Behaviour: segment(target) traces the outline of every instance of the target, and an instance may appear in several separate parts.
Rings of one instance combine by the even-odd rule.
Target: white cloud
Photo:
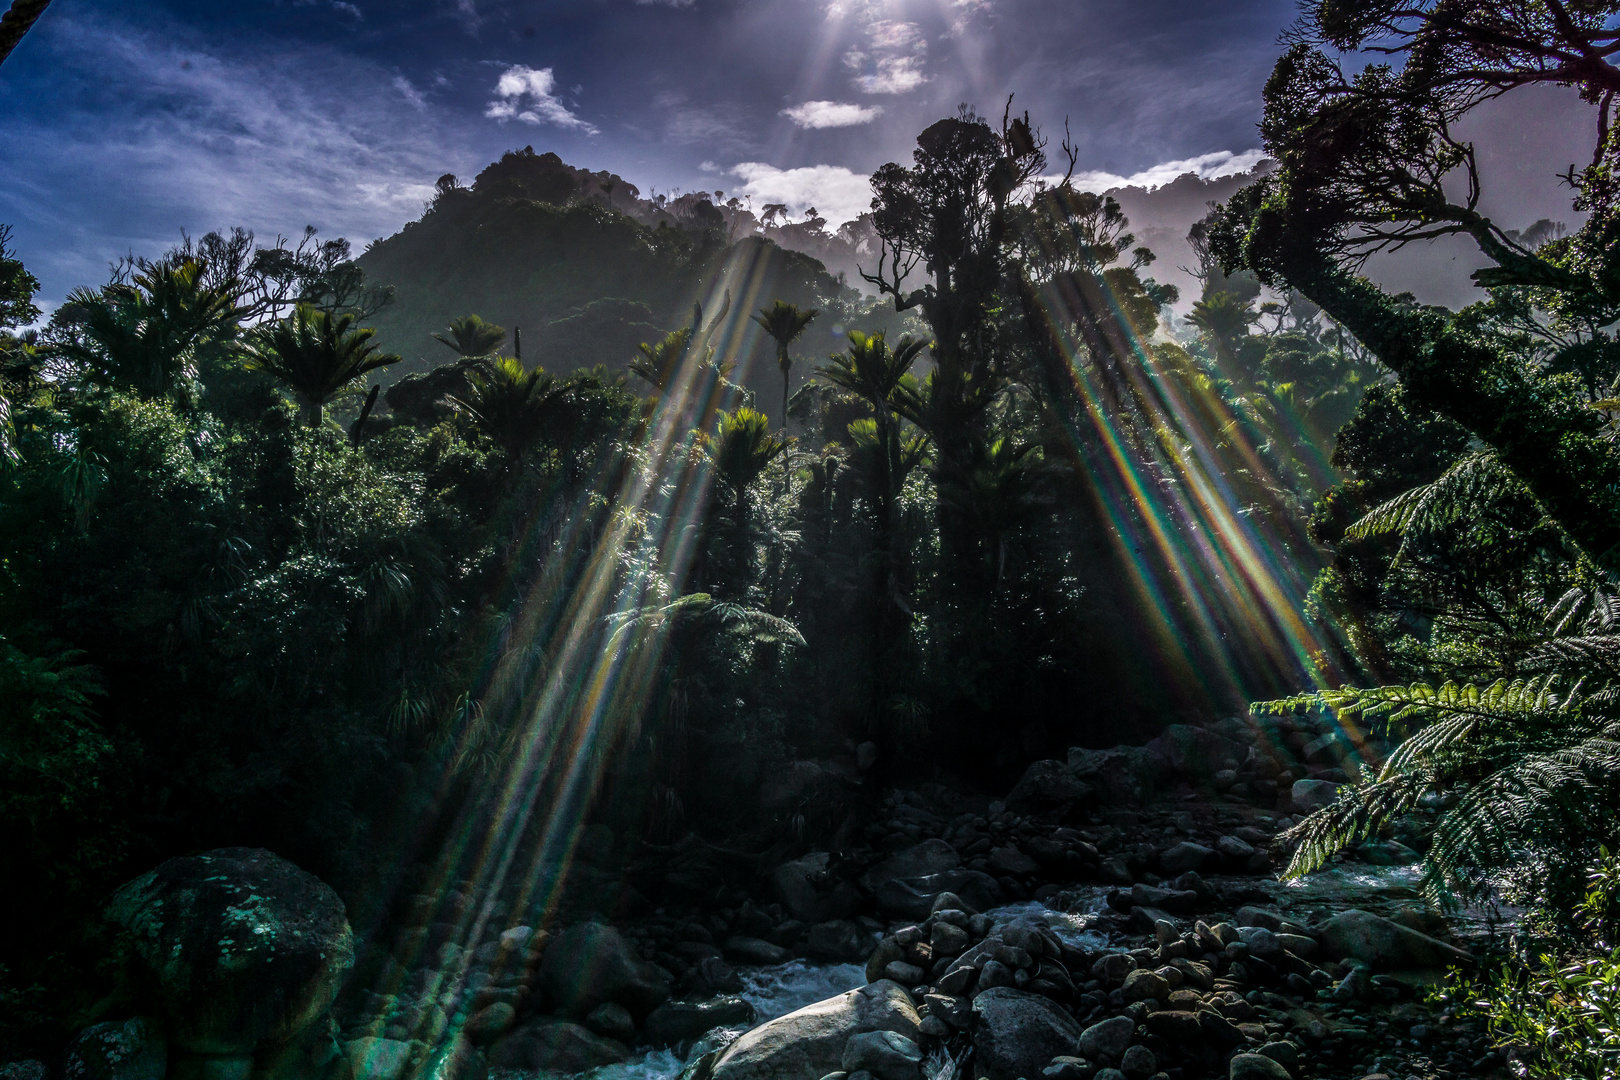
[[[461,22],[464,30],[470,35],[476,35],[483,21],[482,17],[478,11],[474,0],[454,0],[454,8],[457,19]]]
[[[546,124],[582,131],[589,135],[598,135],[599,129],[579,117],[568,109],[555,94],[555,79],[551,68],[535,69],[513,64],[502,74],[495,88],[496,97],[487,104],[484,115],[503,123],[513,119],[536,126]]]
[[[426,98],[404,75],[398,75],[393,81],[393,85],[410,104],[419,110],[426,108]]]
[[[871,24],[868,30],[870,45],[876,49],[917,54],[926,53],[926,41],[920,27],[914,23],[889,20],[881,20]]]
[[[707,173],[716,173],[720,171],[719,166],[711,160],[705,160],[700,163],[698,167],[700,171]]]
[[[823,165],[784,169],[760,162],[744,162],[733,167],[730,172],[744,182],[732,193],[750,197],[758,203],[785,203],[792,214],[799,214],[812,205],[834,227],[856,218],[870,210],[872,195],[869,177],[841,166]]]
[[[1249,172],[1266,157],[1260,149],[1241,152],[1219,151],[1191,158],[1164,162],[1128,176],[1098,171],[1076,173],[1071,182],[1075,188],[1099,193],[1111,189],[1123,187],[1138,187],[1151,190],[1169,183],[1188,173],[1207,180]]]
[[[930,77],[922,71],[920,58],[913,56],[899,56],[878,59],[876,73],[857,77],[855,82],[864,92],[874,94],[900,94],[909,92],[930,81]]]
[[[810,101],[781,111],[782,115],[789,117],[799,128],[818,129],[848,127],[869,123],[884,112],[881,107],[829,101]]]

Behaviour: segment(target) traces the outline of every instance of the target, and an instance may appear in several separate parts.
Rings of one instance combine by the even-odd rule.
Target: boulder
[[[915,1041],[919,1032],[920,1019],[905,990],[893,981],[881,980],[816,1003],[747,1031],[723,1051],[701,1072],[717,1080],[816,1080],[840,1069],[844,1047],[852,1036],[877,1031],[893,1031]]]
[[[636,1019],[644,1017],[671,995],[668,981],[662,970],[644,961],[618,930],[600,923],[588,922],[571,927],[556,936],[547,946],[539,970],[539,985],[549,1003],[572,1016],[583,1017],[604,1002],[611,1001],[626,1007]]]
[[[436,1050],[429,1058],[423,1069],[414,1076],[412,1080],[487,1080],[489,1070],[487,1058],[462,1035],[458,1034]]]
[[[1134,1045],[1127,1049],[1121,1059],[1120,1070],[1130,1080],[1146,1080],[1158,1071],[1157,1058],[1145,1045]]]
[[[498,1037],[511,1027],[516,1018],[516,1009],[513,1004],[505,1001],[495,1001],[472,1013],[463,1024],[462,1033],[468,1038],[480,1044],[486,1043]]]
[[[1256,854],[1256,849],[1254,845],[1234,835],[1223,835],[1216,842],[1215,848],[1220,855],[1230,860],[1246,862]]]
[[[778,866],[771,875],[778,899],[789,916],[807,923],[814,923],[822,918],[822,899],[819,886],[824,879],[829,863],[829,855],[824,852],[815,852]]]
[[[860,880],[866,888],[875,892],[884,884],[896,880],[926,877],[957,869],[961,864],[961,859],[954,847],[944,840],[935,838],[924,841],[894,855],[866,871]]]
[[[1298,813],[1309,814],[1330,805],[1337,797],[1339,790],[1343,785],[1324,780],[1302,779],[1294,783],[1290,793],[1294,808]]]
[[[1229,1080],[1291,1080],[1289,1071],[1270,1057],[1257,1053],[1240,1053],[1232,1058],[1229,1067]]]
[[[772,966],[784,963],[791,955],[786,949],[759,938],[739,936],[727,937],[723,945],[725,957],[735,963],[760,966]]]
[[[1124,999],[1127,1003],[1151,999],[1159,1002],[1168,998],[1172,988],[1164,977],[1153,971],[1138,969],[1129,973],[1125,978],[1122,989]]]
[[[991,869],[1002,875],[1017,877],[1026,877],[1039,871],[1039,864],[1013,844],[1007,844],[992,849],[987,859]]]
[[[1144,747],[1120,746],[1105,750],[1093,750],[1076,747],[1068,750],[1068,765],[1076,779],[1094,790],[1101,801],[1109,805],[1128,806],[1144,803],[1153,796],[1157,774],[1152,754]]]
[[[1467,952],[1411,928],[1366,911],[1351,909],[1336,914],[1322,926],[1322,945],[1332,955],[1340,958],[1360,960],[1374,967],[1397,970],[1441,969],[1454,966],[1470,966],[1474,960]]]
[[[973,1001],[973,1012],[977,1020],[973,1037],[976,1074],[992,1080],[1017,1080],[1038,1075],[1054,1056],[1073,1054],[1083,1035],[1077,1022],[1047,998],[1008,987],[984,990]]]
[[[1055,820],[1065,819],[1080,805],[1091,798],[1092,789],[1078,779],[1066,763],[1054,760],[1044,760],[1032,763],[1005,800],[1007,808],[1016,814],[1041,816]]]
[[[584,1021],[586,1026],[599,1035],[624,1043],[630,1043],[634,1041],[636,1033],[636,1026],[633,1018],[623,1006],[613,1002],[605,1002],[591,1011]]]
[[[1174,1045],[1183,1046],[1202,1039],[1202,1031],[1196,1012],[1170,1008],[1147,1013],[1145,1021],[1150,1033]]]
[[[880,910],[891,915],[920,921],[927,918],[941,892],[955,893],[961,900],[977,910],[985,910],[1001,905],[1003,898],[1001,886],[993,877],[978,871],[957,869],[926,876],[892,880],[884,883],[876,891],[875,899]]]
[[[128,976],[140,1000],[161,1014],[171,1043],[178,1049],[201,1054],[244,1054],[291,1042],[330,1006],[353,959],[353,939],[342,900],[319,879],[263,849],[231,848],[170,860],[117,890],[106,915],[124,933]]]
[[[1087,1027],[1081,1034],[1078,1041],[1078,1053],[1085,1058],[1106,1063],[1119,1061],[1132,1040],[1135,1032],[1136,1022],[1131,1016],[1117,1016]]]
[[[1246,758],[1248,747],[1206,728],[1178,723],[1167,727],[1145,747],[1160,763],[1163,769],[1172,775],[1197,779],[1210,778],[1223,769],[1233,768]]]
[[[835,920],[811,926],[805,938],[805,954],[813,959],[849,962],[858,962],[866,956],[870,948],[871,939],[856,923],[846,920]]]
[[[1202,869],[1215,853],[1211,848],[1189,841],[1183,841],[1160,853],[1159,859],[1161,867],[1167,875],[1173,876]]]
[[[71,1042],[64,1053],[63,1072],[64,1080],[164,1080],[168,1064],[167,1047],[162,1034],[146,1020],[138,1018],[122,1022],[100,1023],[84,1029]],[[39,1080],[45,1080],[42,1069]]]
[[[26,1059],[0,1064],[0,1080],[47,1080],[48,1071],[44,1062],[34,1059]]]
[[[842,1068],[848,1072],[866,1071],[878,1080],[921,1080],[922,1051],[914,1040],[893,1031],[874,1031],[855,1035],[846,1043],[841,1060]]]
[[[376,1037],[362,1037],[345,1044],[344,1056],[355,1080],[400,1080],[417,1065],[417,1046],[407,1040]]]
[[[556,1017],[536,1017],[499,1039],[490,1049],[489,1060],[494,1067],[530,1071],[548,1071],[571,1074],[621,1062],[630,1056],[630,1049],[618,1041],[597,1035],[582,1025]]]
[[[643,1026],[643,1033],[648,1042],[656,1046],[670,1046],[697,1038],[718,1027],[738,1027],[751,1023],[755,1015],[753,1006],[743,999],[734,997],[720,997],[704,1002],[669,1001],[662,1004],[648,1016]]]

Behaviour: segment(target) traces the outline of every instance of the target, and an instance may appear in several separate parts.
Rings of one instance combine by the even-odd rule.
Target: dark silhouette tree
[[[12,0],[8,10],[0,19],[0,64],[2,64],[49,5],[50,0]]]
[[[783,380],[782,407],[782,426],[786,428],[792,359],[789,352],[790,345],[800,336],[819,313],[816,309],[804,310],[793,304],[777,300],[768,308],[762,308],[750,317],[776,342],[778,364]]]
[[[506,341],[506,331],[502,327],[486,321],[477,314],[471,314],[451,320],[442,333],[434,335],[434,340],[450,349],[460,358],[480,358],[489,356],[497,352]]]
[[[474,373],[467,391],[447,399],[455,411],[466,417],[513,461],[519,460],[556,421],[561,407],[567,398],[567,387],[541,368],[527,368],[516,358],[501,358],[493,362],[488,374]]]

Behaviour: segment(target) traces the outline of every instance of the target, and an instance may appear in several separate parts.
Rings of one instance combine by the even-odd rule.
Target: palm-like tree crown
[[[234,336],[240,313],[229,290],[204,284],[201,265],[194,261],[148,266],[128,283],[99,291],[77,289],[66,298],[77,319],[78,339],[58,346],[62,355],[85,364],[100,381],[134,390],[141,397],[151,399],[167,394],[195,376],[197,354],[201,349]]]
[[[768,308],[762,308],[750,317],[776,341],[778,365],[783,377],[783,409],[782,416],[784,426],[786,421],[792,359],[789,353],[789,346],[802,334],[809,324],[819,313],[816,309],[804,310],[793,304],[777,300]]]
[[[767,416],[753,409],[742,407],[731,413],[721,412],[716,431],[710,440],[710,453],[718,474],[737,496],[740,501],[744,492],[776,458],[786,452],[793,440],[772,434]]]
[[[866,398],[879,413],[887,410],[895,392],[901,385],[917,355],[925,346],[924,342],[905,337],[890,351],[884,333],[869,335],[851,331],[848,336],[850,344],[847,352],[829,357],[829,363],[819,369],[819,373],[831,383]]]
[[[473,374],[468,392],[448,399],[454,409],[469,419],[487,436],[512,458],[520,457],[547,428],[567,394],[567,388],[541,367],[528,369],[516,358],[500,358],[493,362],[488,376]]]
[[[442,334],[434,335],[434,339],[449,348],[461,358],[479,358],[489,356],[497,352],[506,340],[506,332],[503,327],[486,321],[475,313],[451,320]]]
[[[400,361],[399,355],[382,353],[373,341],[376,331],[368,327],[355,327],[356,317],[349,313],[334,315],[308,305],[300,305],[289,318],[255,330],[248,347],[248,367],[263,371],[285,384],[303,404],[307,423],[313,428],[321,423],[323,406],[345,386],[372,370]]]

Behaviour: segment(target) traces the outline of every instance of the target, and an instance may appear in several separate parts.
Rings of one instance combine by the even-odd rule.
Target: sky
[[[361,246],[418,216],[436,178],[449,171],[468,179],[506,150],[532,145],[577,166],[615,171],[647,193],[703,189],[818,210],[835,225],[863,211],[870,198],[866,177],[887,160],[908,161],[916,132],[965,103],[998,119],[1009,94],[1057,144],[1067,122],[1087,187],[1158,186],[1185,172],[1219,179],[1257,162],[1261,88],[1297,9],[1293,0],[1209,3],[1196,0],[393,0],[57,0],[0,71],[0,217],[50,305],[74,286],[104,281],[107,263],[123,253],[157,254],[187,233],[244,225],[266,238],[312,226]],[[1557,103],[1537,122],[1534,166],[1559,158],[1568,109]],[[1555,211],[1568,196],[1540,199]]]

